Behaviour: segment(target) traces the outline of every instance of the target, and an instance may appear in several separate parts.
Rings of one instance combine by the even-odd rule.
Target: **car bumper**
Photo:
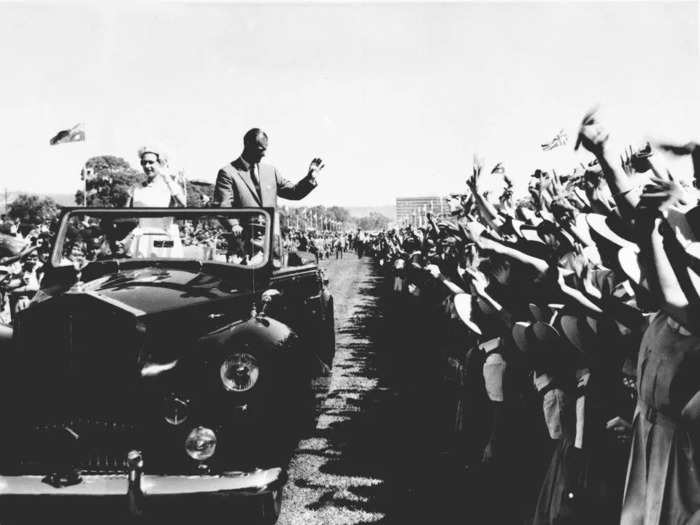
[[[167,501],[185,496],[252,496],[266,494],[281,487],[284,482],[284,472],[281,467],[247,472],[230,472],[217,475],[155,475],[143,473],[135,478],[129,474],[83,475],[79,484],[56,488],[44,482],[44,477],[36,475],[16,476],[0,476],[0,504],[20,500],[49,499],[55,501],[63,499],[74,501],[122,500],[132,514],[141,514],[145,508],[151,509],[159,500]]]

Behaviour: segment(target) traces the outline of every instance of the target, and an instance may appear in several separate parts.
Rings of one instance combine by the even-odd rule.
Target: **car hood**
[[[75,284],[67,293],[72,294],[87,294],[127,311],[136,316],[149,315],[170,310],[186,308],[209,302],[250,294],[253,289],[253,275],[249,272],[238,272],[233,274],[219,275],[212,273],[154,266],[125,270]]]

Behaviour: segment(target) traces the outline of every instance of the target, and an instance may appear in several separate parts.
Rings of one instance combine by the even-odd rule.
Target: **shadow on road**
[[[338,347],[331,390],[321,408],[318,426],[314,434],[300,444],[299,455],[316,456],[318,472],[291,480],[296,490],[307,490],[315,494],[304,502],[311,523],[450,523],[459,521],[457,483],[440,464],[441,428],[445,424],[438,405],[437,352],[431,345],[429,329],[418,320],[407,317],[404,303],[395,303],[382,292],[383,281],[377,268],[368,262],[368,274],[356,290],[357,304],[338,329]]]

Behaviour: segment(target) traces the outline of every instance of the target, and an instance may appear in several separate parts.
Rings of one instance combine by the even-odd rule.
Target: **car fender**
[[[239,321],[223,327],[203,337],[200,342],[207,350],[218,353],[230,351],[232,348],[241,349],[248,347],[266,356],[297,351],[299,338],[297,334],[287,325],[269,316],[255,316],[243,321]]]

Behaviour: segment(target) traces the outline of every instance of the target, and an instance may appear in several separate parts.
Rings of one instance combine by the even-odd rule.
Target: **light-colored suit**
[[[294,184],[283,178],[273,166],[262,164],[258,164],[258,174],[261,196],[257,191],[250,174],[250,165],[241,157],[219,170],[214,193],[214,207],[271,207],[277,209],[277,197],[292,200],[300,200],[310,193],[317,185],[315,178],[311,175],[307,175],[296,184]]]

